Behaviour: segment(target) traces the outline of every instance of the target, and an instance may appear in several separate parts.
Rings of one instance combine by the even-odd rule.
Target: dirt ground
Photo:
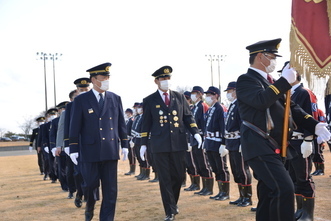
[[[34,221],[45,220],[49,221],[62,220],[84,220],[84,206],[81,208],[74,207],[73,199],[66,199],[68,193],[62,191],[58,183],[52,184],[49,180],[43,181],[43,176],[39,175],[36,155],[28,155],[24,156],[20,156],[0,157],[0,220],[7,221]],[[146,221],[163,220],[164,214],[158,184],[145,181],[138,181],[132,176],[124,176],[123,174],[129,170],[128,161],[119,161],[118,182],[119,191],[118,196],[115,220],[122,221]],[[214,221],[218,220],[247,221],[255,219],[255,213],[250,211],[250,207],[245,208],[229,205],[229,201],[221,201],[210,200],[208,196],[197,196],[190,192],[182,191],[178,206],[179,206],[180,213],[176,216],[176,220],[186,221],[190,220],[203,220]],[[326,161],[326,175],[313,178],[316,185],[316,193],[315,220],[331,220],[331,212],[330,208],[331,202],[331,179],[329,176],[331,173],[331,153],[326,150],[324,154]],[[238,192],[235,184],[231,181],[231,200],[238,199]],[[100,205],[100,200],[96,204],[94,220],[98,220]],[[255,207],[257,202],[255,191],[256,187],[256,182],[254,179],[253,186],[253,202]],[[214,189],[214,194],[218,192],[215,184]],[[154,174],[150,175],[153,179]]]

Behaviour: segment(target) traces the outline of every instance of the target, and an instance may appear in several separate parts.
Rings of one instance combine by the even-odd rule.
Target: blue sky
[[[91,1],[9,0],[0,0],[0,30],[1,36],[0,49],[0,75],[2,80],[0,84],[0,103],[2,107],[0,117],[0,128],[17,133],[21,132],[19,126],[24,119],[38,116],[45,108],[44,87],[44,70],[43,61],[36,59],[36,52],[63,53],[61,60],[55,62],[56,92],[56,103],[68,100],[68,93],[75,88],[73,81],[80,77],[88,77],[87,69],[105,62],[112,62],[110,90],[120,95],[123,102],[123,108],[131,107],[135,101],[141,101],[146,96],[157,89],[150,74],[163,65],[173,66],[173,90],[177,87],[192,87],[198,85],[206,89],[211,85],[210,63],[205,55],[227,55],[224,61],[220,63],[221,83],[222,90],[231,81],[236,80],[239,75],[245,73],[248,67],[248,52],[245,47],[260,40],[279,38],[284,39],[279,50],[285,56],[277,61],[280,69],[284,62],[289,59],[289,41],[291,1],[285,0],[272,1],[268,0],[246,0],[228,1],[210,0],[198,1],[194,0],[168,1],[145,0],[111,1]],[[53,69],[51,61],[47,61],[48,108],[54,106]],[[214,85],[218,87],[218,63],[213,61]]]

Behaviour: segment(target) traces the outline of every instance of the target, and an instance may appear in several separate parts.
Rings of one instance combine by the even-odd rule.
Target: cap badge
[[[170,71],[167,67],[165,70],[164,68],[164,73],[167,74],[171,73],[170,72]]]
[[[105,71],[108,71],[109,73],[110,66],[107,66],[105,69]]]

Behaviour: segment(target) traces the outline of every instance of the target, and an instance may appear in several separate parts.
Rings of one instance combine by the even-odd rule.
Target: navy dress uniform
[[[281,145],[282,140],[284,105],[284,93],[290,89],[294,74],[289,74],[293,70],[289,69],[275,82],[268,80],[267,68],[262,68],[268,60],[271,63],[269,56],[276,57],[281,39],[266,41],[261,41],[246,47],[250,53],[250,62],[251,66],[246,73],[238,77],[236,89],[240,116],[243,121],[240,132],[241,138],[242,153],[244,158],[252,169],[255,177],[258,181],[257,191],[259,200],[256,215],[256,220],[294,220],[294,189],[292,181],[281,159],[279,146]],[[291,103],[290,110],[291,108],[290,126],[295,119],[295,123],[313,133],[318,122],[312,118],[312,116],[304,112],[298,105]]]
[[[133,147],[130,146],[128,156],[129,161],[130,171],[124,174],[125,175],[131,175],[135,174],[136,164],[136,159],[135,154],[133,150]],[[125,111],[126,115],[128,112],[130,115],[130,117],[126,120],[127,134],[129,135],[131,134],[132,124],[133,126],[134,117],[132,116],[133,112],[132,109],[128,108]],[[128,138],[129,144],[132,138],[130,135]]]
[[[201,191],[194,193],[201,195],[208,195],[210,191],[207,187],[207,182],[213,182],[212,168],[210,166],[207,155],[204,149],[198,148],[198,144],[194,137],[190,135],[190,143],[192,147],[193,158],[196,166],[197,166],[197,171],[198,173],[193,176],[194,183],[199,186],[200,184],[200,175],[202,179],[202,187]],[[201,100],[197,101],[192,110],[192,114],[197,124],[201,138],[204,140],[205,122],[205,114],[208,109],[208,105]],[[199,86],[194,86],[190,94],[198,93],[202,96],[204,92],[203,88]]]
[[[231,102],[230,107],[229,105],[227,116],[225,122],[225,145],[229,152],[229,158],[231,170],[234,178],[235,183],[237,183],[240,197],[234,201],[230,201],[229,204],[245,207],[252,204],[251,198],[252,194],[252,185],[251,187],[252,176],[247,163],[243,159],[242,155],[240,151],[240,128],[242,121],[239,114],[238,103],[235,93],[236,87],[236,82],[229,82],[229,83],[225,91],[229,93],[231,98],[229,98]]]
[[[43,128],[42,139],[43,146],[44,152],[47,156],[48,157],[49,171],[49,178],[50,178],[52,183],[55,183],[57,180],[58,179],[57,174],[57,167],[56,163],[55,158],[52,153],[50,147],[50,133],[52,122],[56,117],[58,111],[56,108],[52,108],[47,111],[47,113],[49,121],[47,122]]]
[[[56,161],[56,166],[57,175],[61,185],[62,190],[67,191],[69,190],[68,187],[67,179],[66,174],[66,156],[65,152],[61,151],[61,152],[58,156],[54,156]],[[57,137],[59,129],[59,124],[60,116],[59,116],[53,120],[52,121],[50,131],[50,149],[53,153],[58,147],[62,149],[63,148],[63,144],[62,142],[61,146],[57,146]],[[66,105],[69,101],[65,101],[60,103],[55,107],[59,110],[59,112],[64,110]],[[63,128],[61,128],[61,129],[63,133]]]
[[[204,148],[207,154],[209,162],[213,171],[215,174],[215,179],[218,185],[219,193],[209,199],[221,200],[221,201],[229,199],[229,195],[230,179],[228,168],[226,160],[226,156],[222,157],[219,153],[219,148],[224,142],[225,125],[224,112],[223,108],[220,103],[216,102],[208,109],[206,114],[205,129],[204,133],[205,137]],[[211,86],[203,93],[215,95],[220,95],[220,91],[218,88]],[[210,196],[213,192],[213,187],[214,179],[207,179],[206,185]]]
[[[197,134],[198,132],[197,126],[193,118],[187,102],[183,94],[168,89],[167,82],[171,76],[172,68],[169,66],[164,66],[154,72],[152,75],[159,87],[159,90],[143,99],[143,106],[144,112],[142,122],[141,145],[146,147],[150,133],[151,152],[153,155],[153,163],[156,167],[158,173],[161,196],[166,216],[165,221],[174,220],[174,216],[178,213],[177,203],[180,195],[180,190],[185,173],[185,153],[188,147],[185,127],[189,129],[190,133]]]
[[[86,220],[92,220],[96,198],[95,194],[101,179],[102,191],[102,200],[99,217],[101,221],[110,220],[114,220],[115,210],[117,195],[117,171],[120,143],[122,148],[127,148],[128,143],[121,97],[112,92],[107,91],[107,80],[101,81],[97,79],[108,79],[109,73],[110,63],[105,63],[90,69],[86,71],[90,73],[93,89],[76,97],[73,103],[69,134],[69,139],[70,155],[73,161],[79,156],[79,160],[78,164],[83,178],[84,195],[86,200],[85,217]],[[101,83],[100,87],[97,82]]]
[[[74,164],[71,159],[69,155],[70,154],[69,145],[69,131],[70,127],[71,111],[73,102],[72,101],[68,103],[67,102],[66,106],[64,126],[64,136],[63,134],[64,142],[64,150],[66,154],[66,172],[67,182],[69,186],[69,191],[76,192],[76,194],[74,202],[75,206],[79,208],[80,207],[82,206],[82,202],[83,192],[82,187],[83,179],[79,169],[79,166]],[[84,77],[76,79],[73,83],[75,84],[76,88],[76,92],[80,94],[85,92],[89,90],[89,87],[91,82],[89,78]],[[74,100],[75,96],[74,94],[73,97],[70,97],[71,100]]]
[[[313,180],[310,174],[312,169],[312,157],[314,133],[308,131],[298,126],[294,130],[292,136],[290,140],[290,145],[296,150],[297,154],[293,158],[288,160],[286,164],[294,184],[295,189],[295,193],[297,205],[297,210],[295,214],[296,219],[306,219],[308,214],[311,218],[314,210],[315,186]],[[301,78],[300,74],[297,77],[297,84],[292,86],[291,93],[291,100],[297,104],[308,114],[312,115],[312,107],[309,92],[300,84]],[[308,153],[304,153],[307,148]]]
[[[36,120],[37,124],[38,122],[38,127],[33,129],[32,134],[30,138],[30,147],[34,146],[37,152],[38,165],[40,172],[41,175],[44,175],[44,162],[42,150],[39,148],[38,147],[38,136],[40,128],[40,125],[44,123],[45,119],[45,117],[38,117]]]
[[[39,125],[39,131],[37,139],[37,149],[40,149],[40,151],[43,157],[44,167],[44,175],[43,179],[46,180],[49,176],[50,171],[49,170],[49,159],[48,154],[44,149],[43,139],[45,132],[46,134],[45,126],[46,128],[46,123]],[[46,113],[45,118],[47,117],[47,114]]]

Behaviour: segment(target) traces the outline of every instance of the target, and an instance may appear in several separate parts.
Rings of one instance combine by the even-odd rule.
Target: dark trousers
[[[158,172],[160,190],[163,204],[166,215],[175,214],[177,207],[177,203],[179,198],[181,186],[184,178],[185,172],[185,151],[180,151],[177,152],[153,153],[154,163]]]
[[[314,139],[313,144],[314,152],[313,150],[312,160],[314,163],[323,164],[324,162],[324,158],[323,154],[322,145],[318,144],[316,139]]]
[[[198,169],[197,169],[200,176],[205,178],[209,178],[213,177],[212,172],[212,170],[209,163],[207,155],[202,147],[199,150],[197,144],[196,146],[193,146],[192,149],[194,161]]]
[[[229,158],[231,170],[233,175],[234,179],[235,182],[244,186],[251,185],[252,176],[248,166],[247,162],[244,161],[242,155],[239,151],[229,151]]]
[[[127,148],[129,149],[128,156],[129,164],[131,165],[135,165],[136,163],[136,155],[134,149],[135,148]]]
[[[116,203],[117,195],[117,174],[118,160],[108,160],[110,161],[94,162],[89,163],[83,162],[79,162],[82,176],[84,181],[83,186],[86,201],[86,211],[90,211],[94,209],[94,206],[97,199],[97,191],[99,187],[101,179],[102,201],[100,211],[100,221],[110,221],[114,220]]]
[[[157,172],[156,168],[153,162],[154,161],[153,156],[153,154],[151,152],[151,146],[150,142],[151,144],[150,140],[148,140],[147,151],[147,159],[149,164],[152,168],[153,173],[154,172]]]
[[[76,188],[74,176],[74,164],[69,156],[66,153],[66,178],[69,192],[73,193],[76,192]]]
[[[60,182],[62,190],[67,191],[68,189],[66,174],[66,157],[64,152],[63,152],[59,155],[61,156],[56,156],[57,166],[57,172],[58,178]]]
[[[49,158],[49,154],[43,150],[41,150],[42,154],[43,154],[44,164],[44,171],[45,175],[48,175],[49,177],[50,173],[50,167]]]
[[[305,197],[315,197],[315,186],[311,175],[312,165],[311,156],[304,158],[302,156],[300,148],[303,140],[291,140],[290,143],[297,151],[298,153],[295,157],[287,161],[287,168],[294,184],[295,190],[295,194],[299,194],[304,196]]]
[[[267,221],[265,220],[274,221],[294,221],[294,188],[293,183],[279,155],[265,155],[263,156],[259,156],[252,159],[248,160],[248,163],[254,172],[254,177],[258,180],[257,191],[258,200],[259,200],[257,207],[256,216],[256,221]]]
[[[186,152],[185,155],[185,166],[188,174],[190,175],[194,175],[194,176],[198,175],[197,167],[196,166],[194,160],[192,151],[188,152]]]
[[[217,181],[228,182],[230,181],[230,178],[228,169],[226,161],[226,156],[222,157],[220,156],[219,152],[209,151],[207,151],[207,155],[209,160],[210,166],[211,164],[212,169],[215,174],[215,178]]]
[[[73,173],[76,188],[77,192],[76,195],[80,197],[84,195],[83,190],[83,179],[82,175],[80,171],[80,166],[74,164],[74,175]],[[78,161],[79,163],[79,160]]]
[[[37,151],[37,154],[38,164],[40,172],[40,173],[44,173],[44,157],[42,151],[38,151],[40,152]]]
[[[51,150],[48,154],[49,158],[49,176],[52,181],[56,181],[58,177],[57,176],[57,163],[54,156],[53,157]]]

